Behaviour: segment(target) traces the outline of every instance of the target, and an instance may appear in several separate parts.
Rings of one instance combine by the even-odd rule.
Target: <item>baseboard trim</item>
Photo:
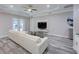
[[[54,34],[49,34],[47,35],[54,36],[65,38],[69,39],[69,37],[65,36],[58,35]]]
[[[0,38],[4,38],[8,36],[9,35],[4,35],[6,36],[0,36]]]

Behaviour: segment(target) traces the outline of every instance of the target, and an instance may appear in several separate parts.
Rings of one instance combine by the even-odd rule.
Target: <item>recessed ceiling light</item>
[[[13,6],[15,5],[10,5],[11,8],[15,7]]]
[[[46,5],[47,8],[51,8],[50,7],[49,3],[48,5]]]

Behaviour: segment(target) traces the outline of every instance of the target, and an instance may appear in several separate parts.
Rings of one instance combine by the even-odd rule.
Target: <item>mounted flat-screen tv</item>
[[[47,27],[47,22],[38,22],[38,28],[41,29],[46,29]]]

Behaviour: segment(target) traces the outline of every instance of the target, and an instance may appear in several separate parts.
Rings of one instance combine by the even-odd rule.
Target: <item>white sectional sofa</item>
[[[27,33],[23,31],[22,32],[18,31],[16,31],[10,30],[8,34],[8,37],[15,42],[23,47],[30,52],[34,54],[40,54],[44,52],[48,45],[48,39],[47,41],[48,38],[47,37],[41,38],[37,36],[30,35]]]

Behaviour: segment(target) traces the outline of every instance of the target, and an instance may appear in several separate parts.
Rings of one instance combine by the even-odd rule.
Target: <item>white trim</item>
[[[48,34],[48,35],[60,37],[66,38],[70,38],[69,37],[65,36],[63,36],[55,34]]]
[[[0,38],[3,38],[9,36],[7,35],[3,35],[5,36],[0,36]]]

